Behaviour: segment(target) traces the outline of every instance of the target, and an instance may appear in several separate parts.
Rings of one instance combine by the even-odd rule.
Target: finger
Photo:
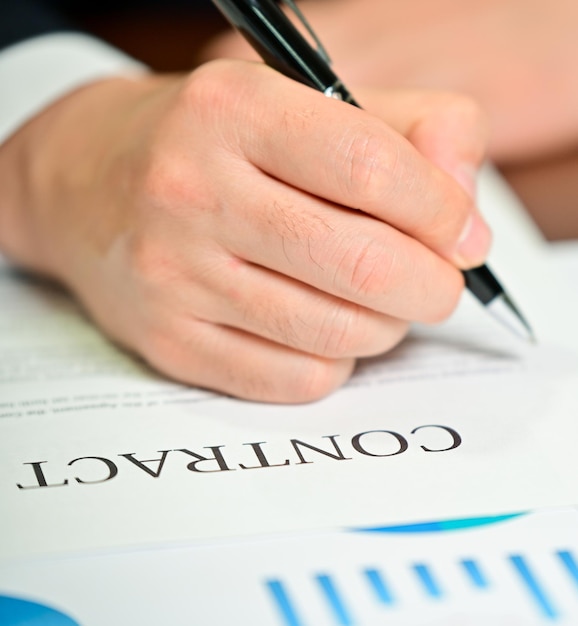
[[[249,400],[269,402],[292,403],[309,402],[323,397],[342,385],[351,376],[355,363],[354,359],[330,360],[299,352],[235,329],[189,319],[142,334],[137,349],[152,366],[174,379],[184,383],[207,388]]]
[[[416,90],[372,90],[361,90],[357,95],[365,109],[380,117],[404,136],[428,159],[455,178],[470,195],[474,196],[476,174],[485,157],[488,138],[488,123],[480,107],[469,97],[448,92]]]
[[[229,72],[237,122],[232,136],[226,137],[232,150],[241,150],[242,155],[262,170],[294,186],[337,203],[365,212],[387,222],[420,241],[461,267],[479,264],[485,258],[489,244],[489,231],[475,209],[472,199],[447,175],[421,155],[407,140],[378,118],[356,108],[330,99],[267,68],[252,64],[231,62],[222,72]],[[261,96],[255,99],[255,89]]]
[[[338,358],[371,356],[385,352],[401,341],[408,329],[408,323],[337,298],[289,278],[238,259],[228,259],[220,272],[212,274],[210,283],[193,289],[182,288],[174,291],[178,296],[178,303],[167,302],[168,312],[181,311],[185,317],[193,310],[197,318],[239,329],[300,351],[332,359]]]
[[[293,278],[338,298],[396,318],[426,322],[436,322],[446,318],[455,308],[463,287],[463,278],[455,267],[421,243],[387,224],[362,213],[345,209],[289,187],[251,170],[250,164],[244,163],[235,174],[248,182],[242,189],[233,182],[221,181],[222,208],[213,227],[220,244],[235,256]]]

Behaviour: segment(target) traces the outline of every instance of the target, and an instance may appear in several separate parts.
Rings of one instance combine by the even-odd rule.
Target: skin
[[[578,238],[578,212],[575,208],[578,176],[578,82],[574,66],[578,51],[578,4],[573,0],[467,0],[409,0],[403,3],[380,0],[301,0],[303,10],[331,55],[337,73],[355,94],[359,85],[387,86],[392,85],[419,88],[449,89],[472,96],[486,113],[489,123],[488,155],[517,194],[546,238],[552,240]],[[230,31],[211,41],[201,49],[200,58],[205,60],[217,56],[254,58],[254,54],[241,37]]]
[[[572,150],[578,146],[578,82],[575,78],[575,60],[578,54],[578,4],[573,0],[467,0],[410,0],[403,2],[380,0],[303,0],[302,8],[332,58],[335,71],[355,93],[359,85],[446,89],[454,90],[474,98],[488,115],[490,126],[488,154],[496,163],[509,165],[533,161]],[[254,58],[254,54],[241,37],[228,32],[205,47],[204,58],[219,56]]]
[[[110,337],[173,379],[250,399],[275,402],[307,402],[328,394],[349,378],[357,358],[389,351],[406,334],[410,321],[439,322],[453,312],[464,285],[459,269],[479,265],[487,254],[491,235],[473,203],[475,171],[484,155],[485,125],[477,107],[467,98],[434,92],[364,91],[357,94],[366,111],[329,99],[258,64],[241,61],[218,61],[204,65],[187,76],[144,76],[134,80],[120,78],[97,82],[64,97],[29,122],[0,147],[0,248],[21,266],[63,282],[78,298],[95,321]]]

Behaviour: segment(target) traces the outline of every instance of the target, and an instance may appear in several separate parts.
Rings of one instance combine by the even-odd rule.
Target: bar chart
[[[478,518],[434,520],[404,525],[309,531],[195,544],[176,544],[130,550],[9,563],[0,569],[0,624],[8,626],[23,626],[25,618],[44,613],[61,626],[122,626],[126,624],[186,626],[228,626],[232,624],[259,626],[578,626],[578,508],[563,508]]]
[[[530,525],[520,514],[500,517],[425,523],[417,525],[366,529],[361,531],[387,540],[380,546],[375,542],[373,558],[346,569],[310,571],[300,577],[271,577],[263,582],[282,626],[308,626],[321,623],[328,626],[364,626],[368,624],[394,624],[401,623],[432,624],[452,616],[460,616],[463,624],[477,624],[480,616],[510,617],[517,624],[578,624],[578,526],[574,538],[569,534],[569,543],[560,542],[554,535],[551,541],[527,542],[521,551],[519,541],[515,551],[508,548],[508,538]],[[405,558],[401,538],[410,546]],[[398,554],[391,556],[392,542],[396,544]]]

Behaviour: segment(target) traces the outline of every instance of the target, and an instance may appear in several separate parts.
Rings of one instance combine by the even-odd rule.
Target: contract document
[[[2,504],[1,562],[34,557],[267,536],[283,533],[363,529],[431,520],[521,513],[544,507],[578,504],[578,456],[574,450],[578,434],[578,291],[550,262],[546,245],[501,181],[488,169],[482,180],[481,206],[497,233],[490,264],[535,328],[538,345],[526,345],[497,324],[466,292],[453,318],[438,327],[415,326],[406,341],[388,355],[360,361],[354,376],[344,387],[322,401],[295,407],[246,402],[169,382],[103,338],[65,291],[18,273],[5,262],[0,269],[0,500]]]

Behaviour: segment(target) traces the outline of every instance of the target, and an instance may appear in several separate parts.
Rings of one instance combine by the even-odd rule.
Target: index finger
[[[236,63],[231,66],[232,91],[238,103],[236,110],[240,121],[233,139],[248,160],[267,173],[293,186],[336,203],[368,213],[418,240],[459,267],[469,267],[482,263],[487,253],[490,235],[471,198],[453,178],[426,158],[403,136],[379,118],[350,105],[327,98],[318,92],[284,77],[269,68],[256,64]],[[250,81],[242,78],[239,65],[252,74]],[[415,116],[423,114],[418,108]],[[249,83],[252,91],[247,93]]]

